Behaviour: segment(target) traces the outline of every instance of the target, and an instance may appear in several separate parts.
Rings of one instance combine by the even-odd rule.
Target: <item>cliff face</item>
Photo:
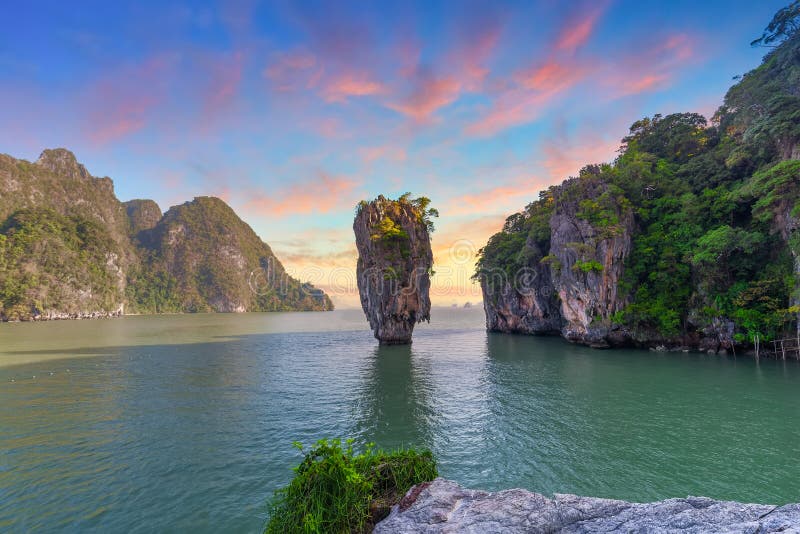
[[[92,177],[71,152],[64,149],[44,150],[35,164],[0,154],[0,320],[36,318],[69,318],[118,315],[125,310],[126,271],[139,260],[128,234],[128,219],[124,209],[115,196],[111,179]]]
[[[624,301],[619,289],[624,263],[630,251],[633,228],[633,215],[620,190],[615,192],[611,186],[596,178],[588,178],[578,181],[567,181],[553,191],[555,211],[550,219],[552,284],[557,293],[563,320],[562,335],[567,339],[599,346],[607,346],[611,316],[622,308]]]
[[[549,239],[545,244],[538,243],[529,236],[518,257],[525,259],[515,271],[496,270],[481,277],[488,330],[532,334],[558,333],[567,339],[600,347],[608,346],[616,331],[611,326],[611,316],[624,306],[626,300],[619,290],[625,260],[630,252],[634,221],[632,211],[619,190],[595,177],[568,180],[553,190],[547,202],[551,204],[551,214],[548,221]]]
[[[463,488],[454,482],[438,478],[431,482],[414,486],[392,510],[388,517],[376,525],[374,532],[378,534],[402,532],[451,533],[459,532],[504,533],[558,532],[566,533],[623,532],[752,532],[767,533],[792,531],[800,521],[800,504],[777,506],[721,501],[703,497],[676,498],[650,503],[634,503],[617,500],[557,494],[551,498],[521,489],[513,489],[493,493]]]
[[[800,327],[800,175],[798,114],[800,110],[800,32],[795,32],[767,54],[764,61],[729,90],[712,123],[697,113],[679,113],[642,118],[631,125],[612,164],[586,165],[577,176],[541,192],[540,198],[507,219],[502,231],[492,237],[479,255],[476,276],[482,285],[488,330],[537,334],[556,332],[569,340],[599,347],[630,345],[662,350],[698,350],[719,353],[748,351],[771,340],[795,336]]]
[[[521,254],[525,259],[524,267],[518,273],[508,274],[503,270],[496,270],[487,276],[482,276],[480,280],[483,296],[483,303],[486,316],[487,328],[492,331],[527,334],[556,334],[561,332],[563,322],[558,295],[553,285],[550,263],[541,262],[545,256],[538,243],[528,237]]]
[[[144,246],[152,253],[147,265],[150,272],[163,273],[163,278],[175,280],[176,286],[175,294],[180,309],[190,311],[243,312],[248,311],[331,310],[331,300],[322,292],[289,276],[268,245],[221,200],[213,197],[198,197],[192,201],[169,209],[155,227],[139,234]]]
[[[161,219],[163,215],[159,206],[155,201],[147,199],[135,199],[123,203],[130,223],[130,231],[133,236],[137,236],[140,232],[154,228]]]
[[[380,196],[375,201],[360,203],[353,226],[359,255],[357,265],[357,280],[362,308],[377,339],[383,344],[397,344],[410,343],[415,323],[430,320],[430,274],[433,262],[429,233],[425,220],[424,208],[405,200],[393,201]]]
[[[202,199],[174,208],[164,216],[153,200],[135,200],[123,203],[116,198],[111,179],[93,177],[71,152],[64,149],[44,150],[35,164],[0,154],[0,320],[75,318],[119,315],[126,312],[139,312],[313,310],[333,309],[329,298],[320,290],[289,277],[268,246],[219,199]]]

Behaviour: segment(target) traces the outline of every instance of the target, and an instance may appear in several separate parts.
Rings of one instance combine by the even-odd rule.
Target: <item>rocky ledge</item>
[[[454,482],[439,478],[432,482],[414,486],[393,509],[388,517],[376,525],[374,532],[379,534],[428,532],[433,533],[524,533],[552,532],[575,533],[600,532],[677,532],[700,533],[715,532],[740,533],[800,532],[800,504],[776,506],[720,501],[702,497],[675,498],[651,503],[632,503],[624,501],[559,494],[551,498],[518,488],[494,493],[463,488]]]

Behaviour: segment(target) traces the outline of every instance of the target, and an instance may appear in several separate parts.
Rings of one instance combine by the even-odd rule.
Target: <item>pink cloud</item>
[[[389,145],[381,145],[383,146],[364,147],[358,150],[363,162],[368,164],[380,159],[384,159],[396,162],[402,162],[406,160],[407,156],[405,149]]]
[[[546,89],[537,91],[524,88],[518,88],[507,91],[498,96],[488,113],[475,122],[467,126],[466,130],[468,134],[485,137],[493,135],[503,130],[532,122],[538,117],[546,105],[578,83],[583,77],[582,71],[575,71],[571,78],[548,80],[544,78],[540,80],[532,79],[530,83],[540,84]]]
[[[271,63],[263,72],[264,77],[268,79],[276,90],[284,92],[313,88],[317,85],[322,74],[322,70],[315,55],[303,50],[274,54]]]
[[[205,101],[206,110],[213,112],[218,110],[223,107],[235,97],[238,91],[242,78],[244,62],[244,54],[240,51],[235,53],[211,60],[208,70],[210,81],[208,89],[204,99]]]
[[[520,85],[529,90],[551,93],[559,92],[567,89],[585,77],[588,70],[587,68],[575,62],[565,63],[550,59],[545,63],[527,71],[523,71],[517,74],[516,79]]]
[[[487,65],[495,51],[503,30],[503,25],[497,15],[491,13],[480,16],[473,16],[462,22],[459,28],[459,41],[446,56],[445,64],[452,67],[454,76],[459,79],[464,90],[469,91],[479,91],[490,71]]]
[[[410,117],[419,122],[423,122],[439,109],[452,103],[458,98],[461,88],[461,83],[453,78],[438,78],[425,74],[419,77],[412,92],[406,97],[394,102],[386,103],[387,107]]]
[[[314,123],[311,129],[316,133],[322,137],[332,139],[344,137],[342,133],[342,125],[339,119],[332,117],[327,117],[319,120]]]
[[[614,98],[629,96],[658,90],[668,86],[675,77],[680,69],[684,67],[695,58],[695,46],[693,40],[687,35],[683,34],[669,35],[660,41],[645,48],[639,52],[631,55],[614,64],[608,65],[606,74],[602,76],[605,85],[609,87]]]
[[[354,97],[384,94],[388,89],[379,82],[370,79],[368,75],[364,73],[356,74],[344,73],[326,81],[321,89],[321,93],[325,100],[329,102],[343,102],[349,97]]]
[[[376,79],[367,70],[357,70],[330,61],[326,58],[306,51],[299,50],[291,52],[275,54],[271,63],[263,72],[264,77],[269,80],[273,88],[279,92],[294,92],[312,90],[328,103],[342,103],[353,97],[360,97],[380,95],[387,93],[388,89],[384,84]]]
[[[245,210],[257,213],[263,216],[273,217],[296,214],[325,213],[347,206],[352,203],[354,190],[358,183],[346,177],[330,175],[324,172],[319,172],[315,179],[302,183],[294,184],[288,187],[269,194],[259,191],[250,191],[244,205]]]
[[[601,3],[600,5],[596,6],[587,13],[580,13],[578,16],[570,17],[561,31],[556,40],[555,49],[561,51],[571,53],[584,45],[590,38],[596,26],[598,21],[605,9],[605,3]]]
[[[84,102],[89,120],[87,127],[89,139],[94,143],[103,144],[111,142],[139,131],[146,126],[151,111],[166,98],[166,78],[174,66],[175,58],[167,56],[156,56],[136,65],[123,67],[89,84]]]

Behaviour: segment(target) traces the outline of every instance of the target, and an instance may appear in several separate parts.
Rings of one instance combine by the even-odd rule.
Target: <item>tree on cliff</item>
[[[762,36],[751,42],[751,46],[770,46],[777,47],[785,40],[791,38],[800,28],[800,0],[796,0],[776,13],[762,35]]]
[[[621,330],[628,340],[645,341],[709,336],[718,345],[723,338],[728,349],[735,340],[744,343],[758,335],[762,340],[788,333],[800,301],[800,120],[800,2],[795,2],[778,12],[757,43],[774,46],[761,65],[741,78],[728,92],[710,124],[698,113],[680,113],[643,118],[632,125],[613,164],[587,165],[577,177],[544,192],[523,211],[508,218],[501,232],[492,236],[478,257],[476,278],[487,272],[505,271],[510,276],[524,268],[550,274],[557,283],[561,251],[551,250],[554,226],[564,219],[566,201],[581,206],[569,222],[591,228],[592,242],[568,243],[573,249],[595,254],[601,227],[614,222],[613,212],[602,205],[600,191],[613,196],[613,206],[631,205],[636,220],[629,232],[630,247],[619,286],[627,304],[610,318],[606,328]],[[496,285],[484,284],[484,302],[490,306],[500,298]],[[587,307],[587,320],[596,326],[604,321]],[[731,321],[735,324],[732,333],[718,329]],[[570,290],[555,284],[556,293]],[[608,187],[597,189],[598,180]],[[536,310],[518,311],[528,315]]]

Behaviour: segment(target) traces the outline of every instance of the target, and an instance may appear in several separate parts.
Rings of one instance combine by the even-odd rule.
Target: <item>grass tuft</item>
[[[320,440],[306,452],[298,442],[293,444],[304,453],[304,458],[295,469],[295,478],[286,486],[276,491],[270,506],[270,517],[265,533],[359,533],[371,531],[374,525],[388,514],[392,505],[396,504],[410,488],[416,484],[432,480],[438,475],[432,452],[403,449],[387,452],[375,449],[373,444],[368,444],[363,452],[356,454],[353,449],[353,440],[347,440],[343,447],[340,440]]]

